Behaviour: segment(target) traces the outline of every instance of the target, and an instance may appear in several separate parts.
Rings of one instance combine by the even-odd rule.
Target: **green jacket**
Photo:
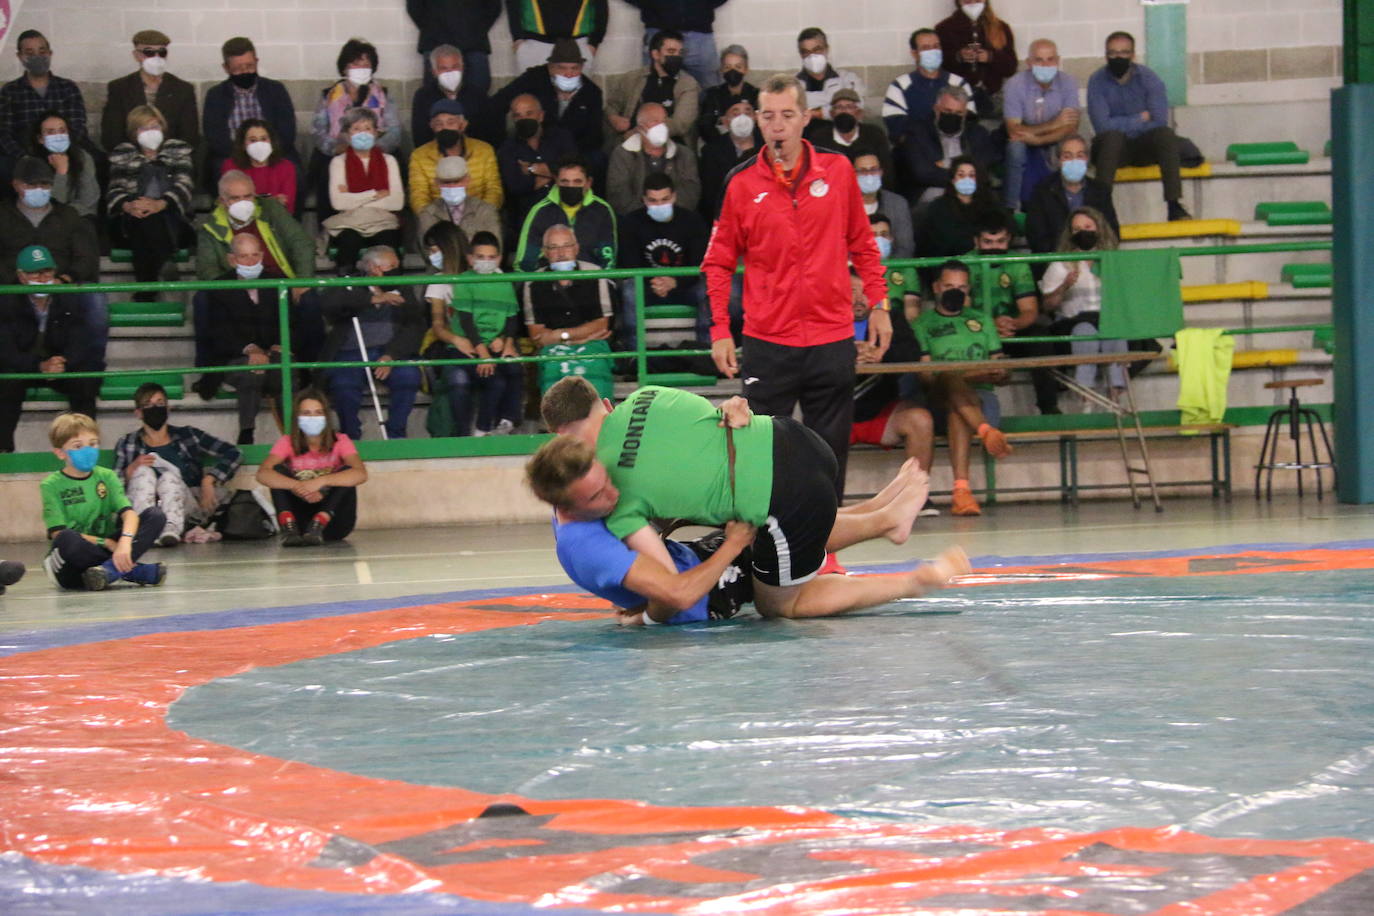
[[[569,225],[576,237],[580,248],[578,259],[591,262],[604,269],[615,267],[618,247],[618,230],[616,217],[610,205],[588,189],[581,204],[571,218],[559,203],[559,188],[555,185],[550,187],[548,195],[531,207],[519,234],[514,262],[517,271],[533,271],[537,269],[542,257],[543,236],[545,231],[555,225]]]
[[[287,277],[312,277],[315,273],[315,245],[313,239],[274,197],[258,197],[256,201],[255,221],[268,250]],[[219,279],[231,270],[226,259],[233,233],[225,206],[218,201],[208,220],[197,233],[196,271],[198,279],[206,280]]]

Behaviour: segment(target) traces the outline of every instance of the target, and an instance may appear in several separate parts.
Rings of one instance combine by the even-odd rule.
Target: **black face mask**
[[[447,150],[461,143],[463,139],[463,135],[458,131],[449,129],[445,129],[438,132],[435,137],[439,150]]]
[[[992,247],[988,248],[979,248],[980,255],[998,256],[1007,254],[1008,249],[1004,247]]]
[[[228,78],[233,85],[240,89],[246,90],[250,89],[256,84],[257,78],[256,72],[230,74]]]
[[[160,430],[167,424],[168,418],[168,408],[165,404],[155,406],[145,406],[142,410],[142,419],[147,426],[155,430]]]
[[[736,87],[742,84],[744,80],[744,73],[738,70],[731,69],[724,72],[722,76],[724,83],[731,88]]]
[[[523,141],[531,139],[538,133],[540,122],[533,118],[521,118],[514,121],[514,134],[517,139]]]
[[[947,289],[941,294],[939,302],[941,309],[947,312],[954,313],[962,312],[966,302],[966,295],[963,290],[955,288]]]
[[[671,77],[675,76],[683,70],[684,58],[679,55],[670,55],[665,57],[661,61],[661,65],[666,74]]]
[[[1095,248],[1098,242],[1098,232],[1089,230],[1080,230],[1072,233],[1071,238],[1073,244],[1081,250],[1091,250]]]
[[[576,206],[582,204],[584,197],[585,189],[581,187],[575,187],[559,186],[558,190],[560,202],[565,206]]]
[[[852,114],[846,112],[835,115],[833,122],[835,129],[841,133],[846,134],[854,130],[857,125],[857,118]]]
[[[965,117],[956,113],[940,113],[937,117],[937,126],[940,132],[947,134],[955,134],[961,132],[964,126]]]
[[[1125,58],[1108,58],[1106,64],[1109,71],[1115,78],[1121,78],[1130,68],[1132,61]]]

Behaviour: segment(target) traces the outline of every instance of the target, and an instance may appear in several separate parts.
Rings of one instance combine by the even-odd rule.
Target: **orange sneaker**
[[[981,508],[969,488],[960,487],[953,490],[951,506],[951,516],[981,516]]]

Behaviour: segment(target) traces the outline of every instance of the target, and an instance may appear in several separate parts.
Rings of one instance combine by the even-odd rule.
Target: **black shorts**
[[[791,418],[773,417],[773,478],[767,523],[759,530],[753,545],[752,567],[754,576],[762,583],[775,586],[799,585],[813,578],[824,564],[827,543],[836,519],[835,490],[838,466],[834,453],[820,436]]]
[[[732,618],[747,604],[753,601],[753,583],[750,573],[752,548],[746,547],[726,569],[716,584],[707,595],[707,606],[709,619],[716,620]],[[723,544],[725,536],[723,529],[716,529],[701,538],[683,542],[704,562],[714,554]]]

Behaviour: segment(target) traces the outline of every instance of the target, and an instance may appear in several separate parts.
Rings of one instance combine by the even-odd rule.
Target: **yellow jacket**
[[[467,154],[466,159],[469,170],[468,193],[485,201],[499,210],[504,204],[504,192],[494,149],[490,144],[468,136],[465,140]],[[409,164],[409,207],[417,215],[438,196],[437,184],[434,175],[441,155],[436,141],[431,141],[416,148],[412,153]]]

